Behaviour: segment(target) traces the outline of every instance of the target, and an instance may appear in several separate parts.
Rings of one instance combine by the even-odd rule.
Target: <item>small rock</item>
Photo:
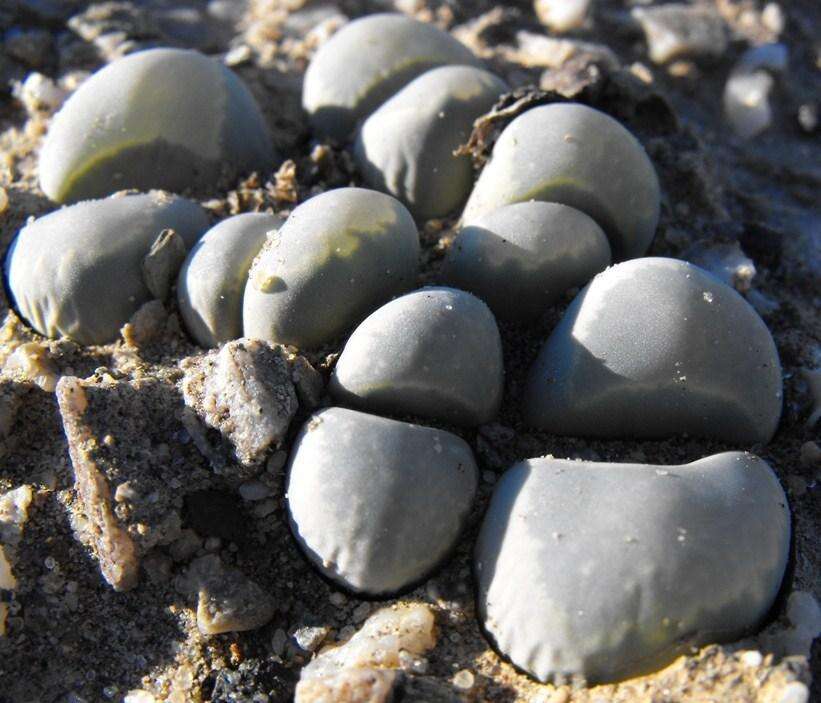
[[[169,552],[174,561],[179,562],[183,562],[193,557],[202,546],[202,540],[192,529],[187,529],[182,532],[179,538],[172,543],[169,547]]]
[[[17,380],[33,383],[48,393],[54,393],[58,379],[58,370],[49,356],[47,349],[42,345],[36,342],[29,342],[19,345],[3,365],[3,373]]]
[[[53,111],[60,107],[69,94],[56,84],[52,79],[37,72],[31,72],[15,92],[15,96],[23,102],[30,115],[40,110]]]
[[[295,693],[295,703],[324,703],[328,701],[345,701],[345,703],[388,703],[393,697],[393,691],[396,681],[396,673],[392,671],[367,669],[347,669],[333,675],[319,679],[300,680]]]
[[[240,485],[239,490],[240,496],[247,501],[259,501],[264,499],[271,495],[271,489],[265,484],[260,481],[249,481]]]
[[[227,343],[217,350],[183,360],[180,365],[184,372],[182,390],[186,403],[206,425],[219,431],[232,446],[239,462],[246,467],[254,465],[263,459],[269,448],[280,444],[297,409],[298,403],[286,354],[282,348],[257,340],[242,339]]]
[[[214,476],[204,467],[195,446],[182,447],[177,439],[182,429],[176,417],[180,403],[178,390],[169,382],[155,379],[119,380],[101,372],[85,380],[64,375],[57,384],[56,395],[71,460],[77,497],[70,506],[75,535],[90,548],[99,562],[103,577],[117,590],[127,590],[137,584],[140,559],[156,546],[170,544],[181,536],[180,500],[187,491],[195,491]],[[173,453],[152,449],[173,446]]]
[[[16,556],[16,552],[22,536],[23,528],[28,519],[28,511],[33,498],[32,486],[24,485],[0,495],[0,589],[13,590],[17,587],[17,581],[12,570],[12,564]],[[0,622],[0,631],[4,623]]]
[[[761,665],[763,661],[763,656],[759,651],[751,650],[742,653],[740,658],[743,665],[749,668],[755,668]]]
[[[807,703],[809,700],[809,690],[805,683],[794,681],[787,684],[783,690],[778,703]]]
[[[329,627],[304,627],[297,630],[293,636],[298,646],[303,650],[307,652],[313,652],[320,646],[327,636],[330,631]]]
[[[165,329],[168,318],[168,314],[163,303],[159,300],[152,300],[143,304],[131,317],[121,330],[120,333],[126,345],[137,349],[142,348],[158,338]]]
[[[710,8],[679,4],[669,4],[655,7],[642,7],[633,9],[632,14],[644,31],[651,60],[659,65],[675,59],[686,57],[698,58],[705,57],[720,57],[727,48],[727,39],[724,23],[720,15]]]
[[[150,293],[159,300],[165,300],[168,296],[173,282],[186,256],[187,246],[183,238],[172,229],[163,229],[152,244],[142,263],[143,280]]]
[[[284,450],[278,450],[271,455],[266,463],[266,471],[273,474],[279,473],[284,468],[288,455]]]
[[[814,132],[818,124],[818,110],[816,105],[809,103],[800,105],[798,112],[798,123],[805,132],[810,134]],[[3,210],[0,206],[0,212]]]
[[[620,69],[620,62],[616,54],[607,45],[564,38],[553,37],[520,29],[516,34],[516,48],[512,51],[504,51],[506,57],[523,66],[530,67],[542,67],[550,69],[560,69],[573,59],[579,60],[584,58],[590,62],[602,64],[606,67],[615,70]]]
[[[584,25],[592,0],[535,0],[534,8],[539,21],[553,31],[561,33],[579,28]]]
[[[347,598],[343,593],[334,591],[330,594],[329,599],[332,604],[337,608],[343,608],[347,602]]]
[[[282,657],[287,643],[287,634],[283,629],[279,628],[274,633],[271,643],[271,648],[274,655]]]
[[[226,66],[233,67],[249,62],[253,57],[253,53],[250,47],[244,44],[235,47],[228,51],[224,57],[223,61]]]
[[[196,584],[198,591],[197,624],[199,631],[206,635],[255,629],[267,623],[274,614],[275,607],[272,598],[257,584],[249,579],[240,570],[226,568],[217,555],[206,555],[192,562],[189,576]]]
[[[786,23],[786,17],[783,10],[780,5],[774,2],[769,2],[764,8],[761,14],[761,23],[776,36],[780,35],[784,30]]]
[[[382,608],[371,616],[359,630],[344,645],[325,650],[303,668],[296,692],[296,702],[301,703],[311,701],[338,700],[372,702],[388,700],[388,695],[394,683],[394,673],[386,670],[400,667],[402,651],[417,657],[422,656],[435,645],[434,616],[429,606],[415,603]],[[340,691],[345,691],[350,697],[340,698]]]
[[[807,467],[815,466],[821,463],[821,446],[816,442],[812,441],[808,441],[801,446],[800,453],[800,462],[802,466]]]
[[[461,691],[467,692],[472,689],[475,683],[475,678],[473,673],[468,670],[461,670],[455,674],[452,680],[453,686]]]
[[[773,73],[780,73],[787,69],[787,48],[780,44],[771,44],[752,48],[743,54],[731,73],[725,85],[723,99],[723,105],[725,116],[733,129],[742,139],[752,138],[767,129],[771,123],[773,115],[770,100],[770,94],[774,85]]]
[[[758,135],[770,126],[772,119],[772,111],[769,100],[769,95],[773,85],[773,78],[765,70],[735,74],[730,77],[725,85],[724,98],[724,109],[726,117],[735,132],[744,139],[748,139]]]
[[[288,357],[293,369],[292,376],[300,406],[307,410],[313,410],[319,406],[324,389],[324,383],[321,374],[302,356],[292,354]]]
[[[140,689],[135,689],[127,692],[123,700],[123,703],[156,703],[156,699],[150,692]]]
[[[821,609],[818,602],[812,593],[804,591],[795,591],[789,595],[787,603],[787,616],[794,628],[805,632],[813,637],[817,636],[821,631]]]
[[[690,262],[705,269],[730,286],[742,293],[749,291],[756,273],[754,262],[743,253],[738,242],[713,244],[706,242],[697,242],[685,257]]]

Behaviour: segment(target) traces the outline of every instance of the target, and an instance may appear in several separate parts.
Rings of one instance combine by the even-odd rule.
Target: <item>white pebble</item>
[[[741,663],[746,667],[755,668],[761,665],[763,661],[763,657],[761,653],[754,650],[746,651],[741,654]]]
[[[758,70],[750,73],[744,72],[731,75],[726,84],[723,98],[725,115],[735,132],[744,139],[748,139],[757,135],[769,127],[772,120],[772,111],[769,101],[769,95],[773,85],[773,78],[766,71]]]
[[[155,703],[156,699],[150,692],[140,689],[138,689],[128,691],[128,692],[123,699],[123,703]]]
[[[468,670],[461,670],[454,675],[452,682],[454,687],[463,691],[468,691],[474,686],[475,678],[472,672]]]
[[[590,0],[535,0],[534,9],[541,23],[556,32],[563,33],[581,27],[584,23],[589,10]]]
[[[805,684],[797,681],[795,681],[788,684],[783,690],[779,703],[807,703],[809,700],[809,690]]]

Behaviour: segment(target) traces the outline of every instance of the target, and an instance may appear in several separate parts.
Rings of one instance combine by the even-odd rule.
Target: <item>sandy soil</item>
[[[776,340],[785,373],[785,408],[777,437],[767,446],[740,447],[683,438],[663,442],[591,441],[538,434],[521,427],[518,405],[524,374],[567,301],[529,328],[502,326],[507,377],[504,407],[497,424],[461,434],[472,444],[483,471],[479,501],[455,556],[428,582],[399,600],[427,602],[436,611],[438,639],[425,672],[410,675],[394,694],[404,700],[579,701],[803,701],[821,653],[796,635],[795,591],[819,594],[818,483],[821,461],[816,429],[807,422],[816,403],[807,373],[821,364],[819,304],[821,148],[809,116],[819,94],[818,13],[814,0],[783,2],[784,28],[752,0],[716,0],[732,41],[720,57],[655,66],[625,4],[600,2],[588,25],[570,36],[597,46],[539,47],[520,33],[546,34],[528,3],[396,1],[398,9],[453,31],[520,91],[499,107],[517,105],[476,137],[477,165],[500,128],[524,105],[568,96],[604,109],[626,123],[643,142],[659,171],[664,191],[661,224],[650,254],[694,259],[719,243],[738,243],[757,268],[748,297],[762,313]],[[305,625],[330,627],[329,641],[347,637],[376,605],[344,595],[320,578],[300,555],[286,525],[281,468],[268,472],[273,496],[262,502],[243,501],[227,477],[214,476],[181,425],[180,360],[199,352],[181,330],[173,303],[145,339],[131,335],[115,344],[85,349],[70,341],[40,339],[18,320],[4,296],[0,334],[0,424],[8,429],[0,445],[0,493],[25,485],[33,488],[33,500],[11,560],[18,587],[0,593],[8,618],[0,646],[0,702],[121,700],[126,691],[143,688],[164,701],[290,700],[302,665],[311,657],[290,636]],[[679,464],[730,449],[749,449],[771,462],[788,492],[794,520],[794,554],[783,592],[764,631],[742,642],[703,648],[648,677],[596,688],[539,686],[490,650],[475,620],[469,556],[477,526],[498,474],[515,459],[542,455]],[[0,28],[28,31],[24,41],[5,41],[0,52],[0,236],[4,249],[26,219],[54,209],[37,187],[37,151],[52,111],[5,91],[6,85],[38,70],[70,90],[88,72],[123,52],[158,44],[190,46],[225,55],[259,98],[288,162],[275,174],[260,174],[199,197],[216,217],[252,210],[287,211],[314,193],[359,181],[348,154],[337,146],[312,143],[299,110],[300,75],[317,44],[346,20],[390,5],[370,0],[305,5],[299,0],[256,0],[246,3],[154,0],[144,3],[13,2],[0,8]],[[194,531],[191,548],[162,548],[145,561],[138,588],[119,594],[105,584],[92,553],[74,537],[82,529],[70,460],[55,397],[6,363],[21,344],[33,340],[47,350],[46,374],[106,378],[143,389],[137,406],[116,385],[111,392],[113,446],[185,458],[185,468],[161,474],[169,492],[206,491],[180,498],[184,527]],[[184,583],[189,560],[208,551],[253,578],[272,597],[276,613],[266,626],[244,633],[203,637],[195,625],[196,600]],[[721,92],[733,64],[748,46],[781,40],[789,51],[789,67],[775,78],[772,126],[746,142],[734,136],[721,114]],[[421,283],[436,282],[438,265],[452,238],[454,220],[428,222],[424,228]],[[325,374],[341,341],[308,357]],[[465,669],[474,675],[469,690],[453,686],[454,675]],[[425,695],[414,694],[413,681],[425,683]]]

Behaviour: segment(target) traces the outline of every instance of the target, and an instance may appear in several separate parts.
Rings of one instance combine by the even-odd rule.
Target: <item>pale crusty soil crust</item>
[[[738,141],[721,118],[720,94],[730,68],[748,43],[777,39],[762,19],[761,2],[715,0],[733,35],[725,55],[708,65],[684,62],[666,70],[648,62],[644,41],[624,19],[624,5],[600,3],[591,26],[574,37],[608,45],[625,69],[621,71],[581,50],[559,67],[516,46],[518,31],[544,32],[528,3],[398,1],[402,10],[453,31],[521,92],[504,103],[558,100],[559,94],[524,89],[541,84],[609,111],[636,132],[657,165],[664,191],[662,220],[650,254],[684,257],[696,242],[739,242],[758,268],[752,288],[774,303],[764,317],[775,338],[785,371],[784,415],[776,438],[766,446],[739,447],[683,438],[663,442],[595,441],[547,436],[521,427],[518,404],[524,374],[567,301],[530,328],[503,326],[507,380],[504,406],[497,425],[459,434],[472,444],[483,471],[480,496],[465,535],[451,561],[429,581],[401,599],[428,602],[437,612],[438,639],[423,679],[426,700],[551,701],[780,701],[794,681],[809,683],[815,656],[789,655],[788,595],[795,591],[819,592],[818,448],[810,444],[817,435],[807,423],[814,402],[803,371],[819,366],[818,211],[821,159],[817,138],[798,127],[797,110],[818,97],[818,13],[813,0],[783,3],[788,23],[780,38],[790,50],[790,69],[777,80],[773,126],[751,142]],[[132,379],[145,389],[139,418],[119,417],[112,442],[185,455],[193,479],[214,487],[205,520],[198,505],[185,505],[184,518],[202,539],[220,536],[219,555],[263,586],[277,606],[267,626],[244,633],[203,637],[194,624],[196,603],[180,582],[187,563],[162,556],[143,571],[138,588],[119,594],[103,583],[96,560],[73,536],[78,524],[72,469],[54,395],[4,375],[2,397],[17,407],[8,436],[0,444],[0,492],[31,484],[35,495],[13,563],[19,589],[0,594],[9,609],[8,634],[0,640],[0,701],[119,701],[127,690],[143,688],[169,700],[250,700],[254,691],[265,691],[271,700],[290,701],[301,665],[311,656],[292,645],[279,646],[283,637],[308,624],[331,627],[329,639],[344,638],[374,606],[339,592],[320,578],[301,556],[287,527],[281,473],[273,476],[274,495],[264,508],[242,501],[228,482],[207,478],[207,464],[184,433],[170,434],[161,426],[179,420],[178,361],[198,351],[180,329],[173,303],[153,340],[83,348],[67,340],[39,340],[16,317],[3,296],[0,363],[24,341],[43,342],[59,374]],[[788,492],[794,519],[794,553],[786,584],[763,634],[738,643],[703,648],[648,677],[596,688],[539,686],[501,659],[484,640],[475,617],[470,560],[472,541],[496,478],[513,460],[539,455],[673,464],[732,449],[751,449],[771,463]],[[0,47],[0,75],[20,79],[33,67],[54,78],[95,68],[130,45],[176,44],[220,54],[232,48],[243,60],[234,67],[259,98],[288,162],[275,174],[261,174],[198,196],[216,217],[256,209],[285,214],[294,204],[328,188],[360,182],[347,151],[312,142],[299,110],[300,79],[315,44],[341,20],[385,9],[388,3],[353,0],[306,6],[299,0],[254,0],[214,17],[193,1],[171,3],[66,3],[53,15],[34,12],[25,1],[0,12],[0,30],[14,25],[37,31],[34,53]],[[0,92],[0,182],[9,198],[0,220],[3,249],[24,221],[54,208],[37,188],[36,154],[50,116]],[[421,283],[436,282],[438,265],[453,236],[453,219],[424,226]],[[309,357],[325,373],[342,340]],[[471,670],[476,682],[467,693],[451,685],[455,672]],[[235,669],[246,688],[224,684]],[[761,661],[741,653],[753,649],[765,655]],[[404,700],[420,700],[409,683]],[[491,142],[503,119],[484,135]],[[488,148],[478,140],[477,163]],[[231,689],[239,697],[212,697]]]

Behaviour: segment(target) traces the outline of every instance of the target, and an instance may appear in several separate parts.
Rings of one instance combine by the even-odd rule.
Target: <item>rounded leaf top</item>
[[[501,134],[493,150],[491,159],[482,172],[464,210],[463,221],[470,225],[479,217],[503,205],[532,200],[559,202],[585,212],[599,224],[608,236],[615,260],[634,258],[646,252],[654,236],[660,213],[660,188],[655,170],[645,151],[633,135],[618,122],[604,113],[581,104],[555,103],[530,109],[512,121]]]
[[[303,105],[315,129],[322,135],[344,140],[352,134],[357,124],[388,98],[412,80],[432,67],[451,64],[476,64],[477,60],[467,48],[448,34],[435,27],[400,14],[385,13],[371,15],[352,21],[341,29],[317,51],[306,72],[303,87]]]
[[[415,282],[418,266],[419,240],[416,226],[410,214],[396,199],[375,191],[357,188],[341,188],[317,195],[296,208],[276,235],[268,238],[250,271],[243,302],[244,336],[313,349],[333,339],[387,300],[411,288]]]
[[[146,194],[116,195],[105,199],[78,203],[39,218],[19,231],[7,256],[6,271],[10,290],[20,314],[39,333],[49,337],[68,336],[84,344],[102,344],[115,340],[120,329],[140,306],[170,288],[186,250],[207,227],[208,220],[203,208],[192,202],[160,191]]]
[[[41,189],[54,201],[67,202],[103,196],[122,189],[162,189],[179,192],[191,188],[201,190],[215,186],[221,176],[234,176],[248,170],[270,168],[274,156],[267,126],[253,96],[235,74],[218,62],[195,51],[159,47],[127,55],[102,68],[81,85],[54,118],[42,148],[39,164]]]

